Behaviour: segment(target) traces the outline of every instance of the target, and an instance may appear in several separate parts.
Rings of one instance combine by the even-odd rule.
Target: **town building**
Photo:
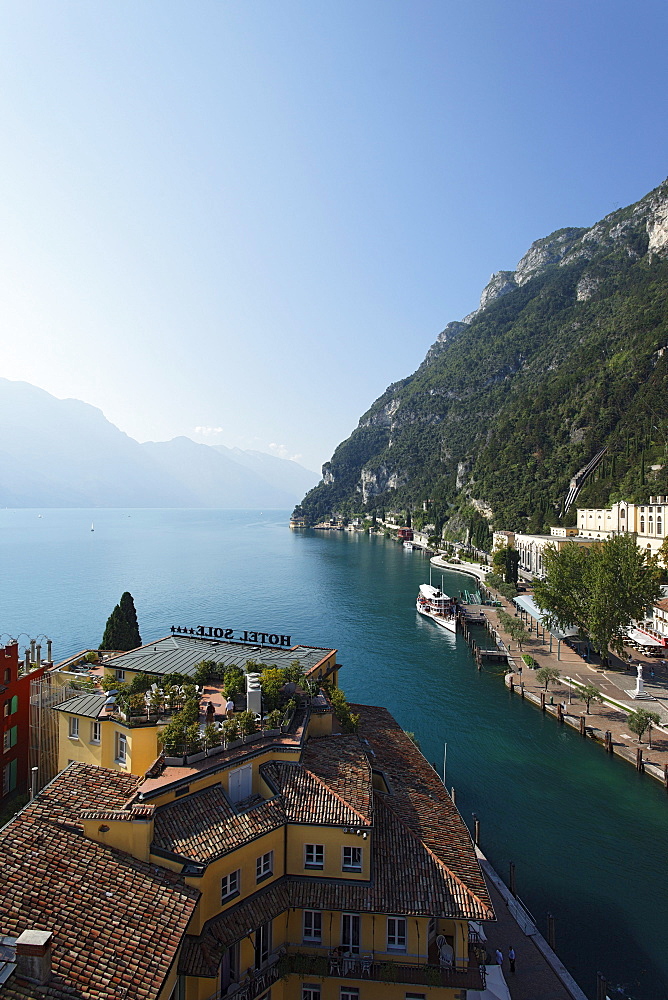
[[[622,501],[613,504],[610,508],[592,509],[577,508],[577,525],[579,535],[591,538],[604,539],[623,532],[636,533],[638,546],[645,549],[654,556],[660,548],[666,536],[666,517],[668,513],[668,496],[650,496],[648,502],[640,504]]]
[[[348,706],[358,718],[356,732],[334,712],[333,693],[337,677],[336,651],[300,647],[310,678],[321,684],[299,686],[288,724],[174,763],[159,756],[143,774],[81,761],[72,762],[0,832],[0,912],[11,968],[0,990],[3,1000],[40,996],[158,1000],[214,1000],[233,995],[240,1000],[462,1000],[469,990],[484,990],[484,953],[478,943],[479,922],[495,919],[489,894],[467,829],[436,772],[385,709],[358,705]],[[118,658],[114,670],[159,675],[163,658],[157,643]],[[170,655],[188,670],[193,651],[189,638],[176,636]],[[228,643],[198,643],[198,655],[214,661],[231,653]],[[283,651],[261,647],[261,659],[270,664]],[[94,719],[68,710],[62,718]],[[48,984],[36,992],[28,978]],[[251,653],[245,646],[236,653],[245,660]]]
[[[577,533],[577,529],[572,528],[552,527],[550,535],[516,533],[509,531],[494,531],[493,542],[495,548],[510,547],[516,549],[519,555],[518,571],[520,576],[525,579],[542,579],[545,574],[545,548],[549,545],[559,551],[568,543],[575,543],[588,547],[595,543],[596,539],[582,538]]]
[[[29,650],[24,660],[19,660],[17,643],[13,642],[0,649],[0,686],[1,728],[2,742],[0,746],[0,802],[14,792],[25,793],[28,788],[30,739],[30,705],[31,683],[43,676],[44,666],[31,663]]]

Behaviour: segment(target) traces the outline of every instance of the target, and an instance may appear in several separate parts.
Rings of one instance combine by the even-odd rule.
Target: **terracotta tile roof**
[[[280,795],[288,822],[299,823],[345,826],[368,824],[366,820],[318,777],[307,770],[300,763],[284,762],[269,762],[261,766],[261,772]]]
[[[444,869],[461,883],[471,900],[471,904],[491,911],[490,899],[468,830],[437,774],[410,739],[386,710],[378,707],[355,705],[350,708],[360,715],[360,731],[374,753],[374,766],[386,775],[391,785],[391,795],[378,791],[377,796],[425,846]]]
[[[20,984],[15,975],[1,988],[3,997],[46,997],[55,999],[106,1000],[110,997],[157,998],[197,902],[200,892],[184,884],[180,877],[85,838],[79,818],[82,811],[120,814],[136,787],[137,777],[88,765],[72,763],[0,832],[0,921],[6,934],[17,936],[27,928],[53,931],[53,979],[46,989]]]
[[[654,607],[658,608],[665,611],[668,611],[668,598],[664,598],[659,600],[654,603]]]
[[[302,763],[305,768],[319,778],[358,814],[359,818],[372,823],[372,773],[368,758],[356,735],[342,735],[338,735],[309,740],[302,756]]]
[[[179,855],[190,860],[207,863],[285,824],[286,818],[280,800],[270,799],[239,813],[231,806],[220,783],[156,809],[153,847]]]

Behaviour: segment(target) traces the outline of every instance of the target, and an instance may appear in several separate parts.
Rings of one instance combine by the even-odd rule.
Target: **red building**
[[[412,541],[414,536],[412,528],[407,527],[403,527],[398,529],[398,538],[401,540]]]
[[[28,787],[30,736],[30,690],[31,682],[43,675],[43,666],[26,671],[23,662],[19,663],[17,643],[12,643],[5,647],[0,647],[0,719],[2,734],[2,742],[0,746],[0,802],[13,791],[25,792]]]

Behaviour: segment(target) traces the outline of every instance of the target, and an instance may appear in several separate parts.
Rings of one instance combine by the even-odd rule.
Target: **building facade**
[[[0,688],[1,730],[2,742],[0,746],[0,801],[15,792],[22,793],[27,791],[29,776],[30,725],[30,700],[31,682],[42,676],[44,668],[19,659],[17,643],[12,643],[0,649]]]
[[[114,995],[159,1000],[216,1000],[233,994],[239,1000],[461,1000],[468,990],[484,990],[484,958],[471,923],[495,919],[490,900],[468,831],[438,776],[406,734],[383,708],[349,706],[359,718],[357,731],[349,731],[336,714],[325,682],[319,693],[300,691],[289,725],[172,765],[161,757],[143,774],[73,762],[0,833],[5,878],[0,878],[0,912],[8,933],[17,936],[28,929],[52,935],[50,996],[106,996],[113,972]],[[29,996],[16,973],[3,987],[10,999]],[[337,651],[321,651],[330,668]],[[93,718],[64,711],[63,718]]]
[[[596,509],[577,509],[577,524],[579,535],[591,538],[603,539],[622,532],[636,533],[638,545],[653,555],[657,553],[666,536],[666,517],[668,513],[668,496],[661,495],[648,498],[648,503],[638,504],[623,501],[613,504],[610,508]]]

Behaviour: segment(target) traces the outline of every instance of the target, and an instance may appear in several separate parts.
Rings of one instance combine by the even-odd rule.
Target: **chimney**
[[[52,941],[53,936],[52,932],[28,929],[23,931],[16,941],[16,950],[15,957],[17,966],[16,971],[17,976],[42,985],[49,983],[51,976]]]
[[[36,646],[36,640],[32,639],[30,641],[30,654],[31,662],[35,662]]]
[[[41,644],[37,644],[36,647],[36,663],[38,667],[41,665],[41,651],[42,647]]]
[[[30,670],[31,661],[30,658],[30,650],[26,648],[24,657],[25,663],[25,670],[26,672]]]
[[[52,641],[51,639],[47,639],[47,661],[52,662]]]

